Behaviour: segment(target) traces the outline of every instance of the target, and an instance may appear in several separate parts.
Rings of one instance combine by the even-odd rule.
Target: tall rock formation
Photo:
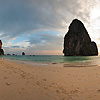
[[[2,48],[2,41],[0,39],[0,55],[4,55],[4,52]]]
[[[96,43],[91,41],[91,38],[90,38],[88,33],[85,27],[84,26],[84,25],[80,20],[76,19],[74,19],[71,24],[70,23],[69,29],[67,33],[64,38],[64,48],[63,52],[65,56],[89,56],[98,55],[98,51]]]
[[[22,55],[25,55],[25,52],[22,52]]]

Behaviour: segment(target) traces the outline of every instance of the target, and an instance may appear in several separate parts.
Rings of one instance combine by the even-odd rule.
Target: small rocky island
[[[22,55],[25,55],[25,52],[22,52]]]
[[[91,39],[85,27],[84,26],[84,25],[80,20],[76,19],[74,19],[71,24],[70,23],[69,29],[67,33],[64,38],[64,48],[63,52],[65,56],[93,56],[98,55],[98,51],[96,43],[91,41]]]
[[[2,48],[2,41],[0,39],[0,55],[4,55],[4,50]]]

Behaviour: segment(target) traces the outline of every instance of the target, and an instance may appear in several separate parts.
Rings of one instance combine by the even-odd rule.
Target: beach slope
[[[7,61],[0,59],[0,100],[99,100],[100,98],[100,68],[99,64],[98,66],[76,67],[64,67],[63,64],[57,64],[39,65],[30,65],[26,64]]]

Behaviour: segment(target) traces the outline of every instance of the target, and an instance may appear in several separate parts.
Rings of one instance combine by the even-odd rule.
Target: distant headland
[[[0,39],[0,55],[4,55],[4,50],[2,48],[2,41]]]
[[[96,43],[91,41],[91,39],[85,27],[84,26],[84,25],[80,20],[76,19],[74,19],[71,24],[70,23],[69,29],[67,33],[64,38],[64,48],[63,52],[65,56],[91,56],[98,55],[98,49]]]

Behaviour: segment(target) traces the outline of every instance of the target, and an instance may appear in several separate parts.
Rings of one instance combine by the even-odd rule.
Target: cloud
[[[13,48],[20,48],[20,46],[10,46]]]
[[[82,19],[87,21],[89,18],[89,6],[87,9],[87,5],[85,5],[84,3],[85,7],[83,7],[84,0],[83,1],[79,0],[44,0],[9,0],[10,1],[4,0],[0,0],[0,30],[2,33],[1,37],[7,37],[9,35],[8,39],[9,38],[10,38],[18,36],[18,35],[28,33],[28,35],[31,31],[43,29],[62,29],[67,27],[66,25],[75,17],[77,17],[82,18]]]
[[[31,37],[29,41],[26,41],[30,43],[30,47],[27,49],[34,50],[61,50],[62,52],[63,42],[63,37],[58,35],[46,34],[37,34],[36,36],[32,37]]]
[[[49,43],[56,44],[54,43],[59,44],[61,45],[62,42],[61,42],[63,38],[64,37],[62,37],[58,35],[57,35],[53,34],[55,35],[48,33],[50,34],[46,33],[48,34],[44,33],[45,34],[36,34],[36,36],[31,37],[29,41],[26,42],[30,42],[30,45],[34,44],[35,45],[41,45],[42,44],[43,45]],[[58,40],[59,40],[59,41],[58,42]]]

